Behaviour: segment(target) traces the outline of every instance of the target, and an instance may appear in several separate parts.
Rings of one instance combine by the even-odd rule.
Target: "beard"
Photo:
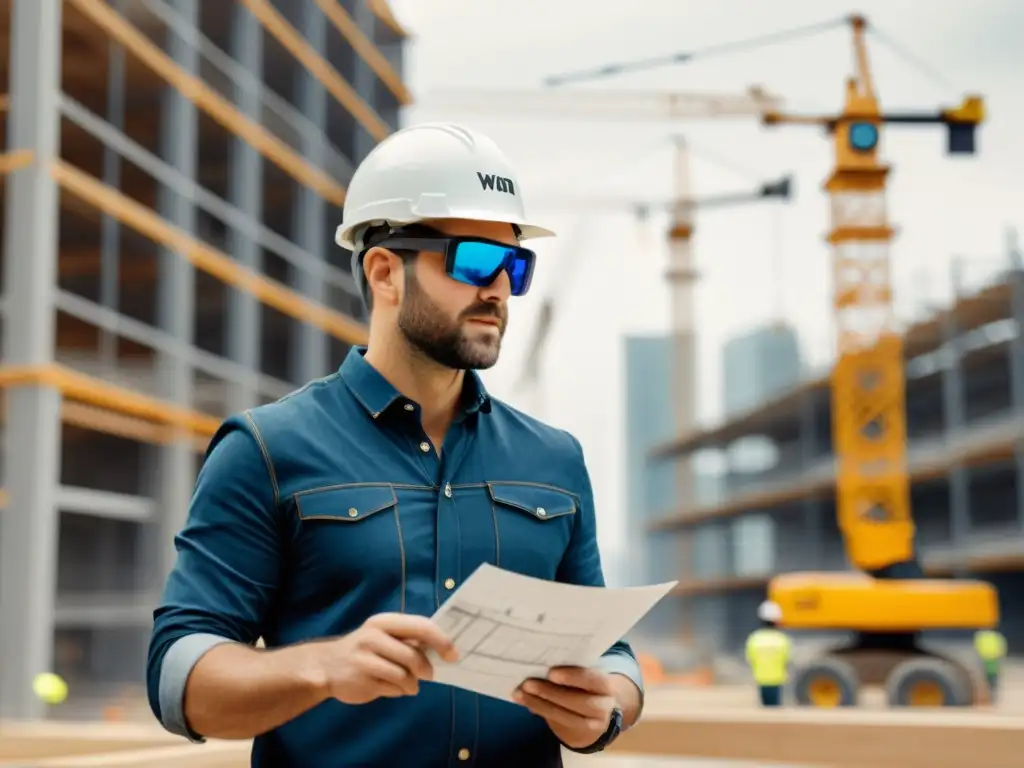
[[[424,291],[414,275],[408,275],[406,287],[406,294],[398,315],[398,327],[403,336],[412,347],[437,364],[455,370],[485,370],[495,365],[498,359],[507,321],[506,310],[501,306],[485,302],[478,303],[466,309],[454,320],[449,319],[446,314]],[[467,333],[463,321],[470,317],[495,318],[499,323],[497,338],[489,334],[474,337]]]

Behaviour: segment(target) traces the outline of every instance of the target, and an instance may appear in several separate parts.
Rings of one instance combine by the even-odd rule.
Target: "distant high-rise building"
[[[760,327],[731,339],[724,345],[723,358],[724,409],[727,417],[753,408],[796,384],[800,380],[802,366],[799,342],[796,333],[790,326],[779,324]]]

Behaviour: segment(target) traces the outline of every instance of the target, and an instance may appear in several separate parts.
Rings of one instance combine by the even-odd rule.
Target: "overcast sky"
[[[663,216],[640,226],[631,212],[574,210],[571,199],[602,192],[641,199],[666,199],[671,195],[671,133],[683,131],[693,148],[692,179],[694,195],[750,189],[756,180],[793,173],[797,198],[789,205],[765,204],[705,213],[698,218],[693,248],[703,277],[697,292],[699,339],[699,417],[707,423],[719,419],[721,346],[728,337],[774,319],[779,305],[800,334],[806,356],[815,365],[826,363],[831,347],[829,253],[821,237],[828,228],[828,209],[820,185],[831,168],[831,142],[816,129],[796,126],[767,130],[750,120],[663,125],[513,122],[443,113],[429,107],[429,94],[447,89],[489,88],[498,104],[502,89],[537,88],[547,75],[727,42],[826,21],[857,11],[928,66],[923,70],[874,38],[870,42],[873,67],[884,109],[930,111],[957,104],[965,92],[984,94],[990,119],[981,129],[978,156],[965,159],[944,156],[945,134],[938,128],[891,127],[883,138],[883,156],[894,166],[889,197],[891,218],[900,230],[893,254],[898,303],[906,316],[916,306],[948,296],[949,263],[955,255],[967,259],[969,280],[977,284],[1003,258],[1006,227],[1024,223],[1024,4],[1017,0],[866,0],[855,7],[835,0],[717,0],[711,3],[645,0],[596,6],[579,0],[391,0],[396,14],[414,36],[407,53],[406,80],[422,102],[407,113],[407,122],[450,118],[480,128],[497,141],[522,172],[525,199],[565,200],[558,206],[529,212],[558,228],[559,239],[537,244],[542,264],[532,295],[515,301],[503,361],[484,378],[497,395],[577,434],[587,453],[602,518],[602,546],[611,567],[622,556],[615,548],[623,517],[621,337],[628,333],[658,333],[668,328]],[[740,93],[756,83],[783,97],[792,111],[833,115],[839,109],[853,54],[847,29],[838,29],[814,37],[761,50],[606,80],[601,87]],[[538,303],[549,290],[557,293],[557,321],[546,353],[539,392],[516,386]]]

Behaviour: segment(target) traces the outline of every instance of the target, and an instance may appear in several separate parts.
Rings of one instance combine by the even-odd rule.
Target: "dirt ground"
[[[110,723],[64,723],[60,722],[10,723],[0,725],[0,766],[7,768],[109,768],[133,766],[149,768],[246,768],[248,764],[248,745],[244,743],[212,743],[201,747],[187,744],[165,733],[145,717],[145,708],[140,708],[129,715],[138,722]],[[757,708],[756,693],[751,686],[733,685],[702,688],[663,688],[648,691],[646,714],[684,716],[688,712],[720,711],[737,714]],[[727,761],[639,758],[610,755],[589,757],[566,753],[566,768],[584,768],[589,765],[599,768],[758,768],[759,764]],[[1002,701],[992,709],[996,713],[1024,717],[1024,673],[1023,669],[1008,674]],[[885,708],[880,693],[868,692],[864,697],[863,707],[875,710]]]

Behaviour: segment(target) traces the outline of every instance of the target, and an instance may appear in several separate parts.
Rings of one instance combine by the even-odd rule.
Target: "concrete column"
[[[234,58],[248,71],[257,75],[250,88],[236,85],[234,97],[239,109],[256,122],[260,122],[263,61],[263,28],[254,15],[242,4],[234,4],[231,45]],[[230,358],[253,371],[259,371],[262,316],[260,302],[251,294],[232,288],[227,291],[228,314],[226,347]],[[261,155],[246,141],[237,137],[232,140],[230,160],[229,201],[255,221],[261,221],[263,202],[263,168]],[[229,231],[229,251],[233,257],[246,266],[258,271],[263,269],[262,250],[251,233],[233,227]],[[257,394],[249,384],[232,383],[229,392],[231,413],[257,405]]]
[[[119,277],[121,226],[118,220],[108,215],[103,215],[101,221],[100,268],[100,302],[103,307],[116,311],[119,303],[120,283]],[[106,120],[118,130],[123,130],[125,105],[125,51],[121,43],[111,40],[108,45],[107,106]],[[103,183],[116,188],[120,187],[122,160],[120,153],[110,146],[103,146]],[[115,366],[117,362],[117,336],[109,331],[100,330],[99,355],[104,365]],[[119,14],[124,8],[125,0],[114,0],[113,7]]]
[[[943,313],[942,329],[944,346],[949,352],[948,364],[942,370],[942,391],[944,418],[944,432],[949,440],[965,427],[965,398],[962,374],[960,343],[958,337],[959,332],[952,312]],[[955,464],[950,468],[949,481],[951,528],[951,545],[955,548],[963,544],[970,530],[970,489],[968,471],[960,464]],[[961,263],[955,259],[951,267],[954,305],[960,299],[962,291]]]
[[[1016,332],[1010,344],[1011,388],[1011,399],[1014,420],[1024,418],[1024,258],[1016,229],[1007,232],[1007,247],[1011,271],[1011,301],[1010,312],[1016,326]],[[1024,531],[1024,441],[1018,441],[1015,446],[1016,485],[1017,505],[1017,521],[1020,528]]]
[[[183,437],[161,448],[157,490],[161,519],[159,560],[162,574],[172,566],[174,556],[173,537],[184,523],[195,476],[195,462],[190,442]],[[184,343],[193,344],[195,316],[195,276],[193,267],[182,255],[163,248],[160,254],[157,310],[159,327]],[[195,178],[198,155],[198,122],[196,107],[177,90],[169,87],[165,90],[161,113],[161,156],[186,177]],[[190,406],[192,401],[193,371],[188,361],[173,354],[161,353],[158,359],[158,385],[161,389],[160,396],[178,405]],[[195,232],[196,211],[193,201],[167,188],[160,188],[157,207],[163,217],[185,232]],[[191,73],[198,72],[198,51],[193,42],[168,29],[167,52],[182,68]],[[197,28],[199,20],[199,0],[174,0],[173,5],[181,16]]]
[[[328,245],[326,220],[327,208],[325,201],[316,191],[303,185],[296,194],[293,215],[294,240],[305,250],[319,259],[324,259]],[[297,382],[304,382],[328,373],[329,358],[328,341],[323,331],[307,323],[293,323],[293,342],[291,350],[291,378]],[[321,134],[326,133],[327,117],[327,97],[324,86],[302,66],[298,75],[297,89],[299,110],[316,126]],[[311,0],[304,0],[302,11],[302,34],[311,47],[319,53],[326,54],[327,21],[323,14]],[[301,294],[318,303],[325,303],[325,285],[321,276],[301,268],[293,268],[293,285]],[[322,136],[303,136],[302,152],[314,167],[324,167]]]
[[[45,365],[53,361],[55,325],[54,292],[57,280],[58,190],[49,170],[59,155],[60,125],[57,97],[60,91],[62,0],[17,0],[11,9],[10,110],[8,121],[8,149],[33,151],[34,162],[7,179],[4,274],[6,307],[3,343],[4,365]],[[32,677],[51,668],[59,525],[56,490],[59,482],[61,394],[55,388],[20,386],[7,389],[7,416],[4,434],[6,507],[0,514],[0,718],[39,718],[44,708],[32,693]]]
[[[365,98],[379,112],[378,105],[374,103],[374,95],[377,76],[361,56],[355,54],[353,84],[357,92]],[[353,17],[358,26],[370,40],[375,40],[377,19],[367,2],[356,2],[353,11]],[[352,154],[353,163],[358,164],[375,146],[376,142],[363,125],[357,122],[355,126]]]
[[[822,569],[826,566],[823,555],[822,504],[819,498],[808,497],[801,502],[804,524],[804,535],[802,545],[805,549],[800,558],[801,563],[806,563],[806,567],[813,569]],[[815,416],[815,398],[812,392],[805,391],[801,399],[799,416],[800,422],[800,451],[803,464],[805,468],[821,458],[820,446],[821,440],[818,434]]]

